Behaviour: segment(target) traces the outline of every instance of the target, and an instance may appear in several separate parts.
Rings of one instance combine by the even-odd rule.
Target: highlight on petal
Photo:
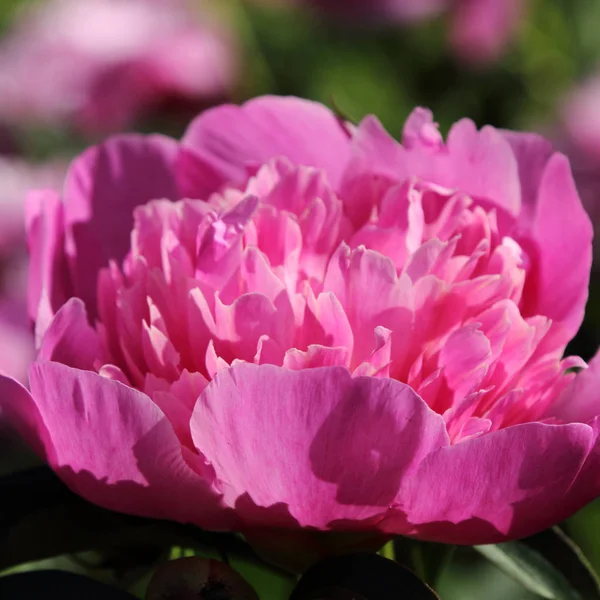
[[[247,499],[257,508],[267,508],[283,502],[299,525],[326,529],[333,521],[345,519],[360,520],[383,514],[406,478],[410,477],[429,453],[449,443],[444,424],[408,386],[392,380],[363,377],[353,379],[346,369],[333,367],[295,372],[268,365],[257,366],[242,363],[219,373],[200,397],[191,420],[192,437],[197,448],[213,466],[217,478],[225,487],[225,503],[235,508],[249,526],[259,515],[242,500]]]

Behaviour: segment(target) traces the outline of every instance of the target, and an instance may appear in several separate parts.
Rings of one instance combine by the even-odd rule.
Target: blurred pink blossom
[[[600,73],[590,78],[572,91],[563,104],[562,117],[562,129],[557,137],[571,159],[578,189],[585,207],[589,214],[596,229],[596,240],[600,234],[600,78]],[[596,246],[596,256],[600,256],[600,248]]]
[[[461,59],[471,63],[486,63],[497,59],[509,44],[525,13],[526,0],[287,0],[288,3],[309,6],[321,12],[349,21],[364,20],[374,21],[411,22],[437,16],[446,12],[450,21],[450,39],[452,46]],[[256,0],[265,4],[284,4],[286,0]]]
[[[190,100],[197,103],[222,97],[233,84],[235,73],[235,60],[231,40],[192,3],[184,0],[50,0],[27,8],[0,44],[0,119],[11,123],[32,120],[51,125],[70,124],[90,132],[115,130],[129,126],[136,116],[172,99]]]
[[[538,135],[476,128],[467,118],[456,123],[444,141],[427,109],[415,109],[405,125],[401,144],[388,135],[374,116],[354,127],[342,122],[324,106],[295,98],[262,97],[240,106],[225,105],[205,112],[193,122],[181,142],[161,136],[120,135],[86,151],[72,163],[61,195],[52,190],[29,195],[27,218],[31,254],[29,312],[35,318],[39,352],[30,372],[31,394],[8,377],[0,379],[0,402],[19,431],[72,489],[92,501],[118,511],[194,523],[210,529],[325,531],[347,531],[409,535],[448,543],[479,544],[526,536],[562,520],[600,494],[600,357],[587,366],[579,357],[563,358],[564,348],[582,323],[591,263],[591,225],[578,197],[567,160]]]

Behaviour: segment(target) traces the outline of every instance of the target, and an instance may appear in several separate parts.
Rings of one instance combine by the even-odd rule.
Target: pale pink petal
[[[385,512],[405,479],[417,470],[420,463],[430,452],[448,443],[444,424],[407,385],[388,379],[366,378],[353,379],[345,369],[333,367],[295,372],[276,367],[240,364],[219,374],[200,397],[191,422],[192,436],[197,447],[213,466],[218,480],[224,487],[226,504],[237,507],[241,517],[250,524],[261,516],[257,509],[283,505],[300,525],[324,529],[336,521],[347,519],[365,519]]]

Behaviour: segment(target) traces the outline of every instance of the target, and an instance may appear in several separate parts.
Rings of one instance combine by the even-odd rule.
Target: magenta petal
[[[537,200],[538,188],[548,161],[553,153],[552,143],[538,134],[501,130],[502,135],[509,143],[517,161],[521,186],[522,206],[521,218],[525,217],[532,211]]]
[[[563,391],[551,410],[550,415],[566,422],[590,422],[600,414],[600,351],[591,361],[588,368],[578,373],[571,382]]]
[[[147,136],[131,134],[116,136],[103,143],[88,150],[72,163],[65,184],[64,201],[66,248],[75,295],[84,300],[92,318],[96,315],[96,290],[98,270],[108,264],[109,258],[120,262],[129,250],[134,208],[153,199],[177,199],[178,195],[173,175],[178,143],[169,138],[157,135]]]
[[[93,370],[96,360],[104,364],[100,341],[96,332],[88,322],[85,306],[79,298],[70,298],[58,311],[47,329],[41,342],[37,360],[58,362],[78,369]]]
[[[157,406],[144,394],[115,381],[104,378],[92,372],[76,370],[57,363],[33,363],[30,373],[32,394],[38,412],[37,421],[45,424],[49,433],[46,448],[50,465],[75,492],[93,502],[110,509],[132,514],[195,523],[215,530],[227,525],[226,513],[220,509],[219,494],[212,488],[210,475],[194,470],[186,460],[172,426]],[[11,398],[10,407],[20,415],[24,412],[15,404],[20,398]]]
[[[265,96],[250,101],[241,106],[227,105],[208,110],[198,117],[189,127],[182,141],[182,151],[178,168],[178,181],[185,195],[194,198],[206,199],[224,184],[243,185],[248,177],[248,167],[257,167],[272,158],[284,156],[297,165],[313,166],[325,170],[332,186],[337,187],[349,155],[349,138],[347,132],[334,114],[325,107],[317,103],[292,97]]]
[[[534,243],[538,255],[537,272],[529,273],[524,294],[525,304],[522,311],[525,316],[540,314],[548,317],[555,322],[551,335],[556,346],[565,345],[576,333],[583,319],[588,293],[589,278],[592,260],[592,244],[593,230],[590,220],[583,207],[578,195],[567,158],[557,153],[550,158],[541,180],[535,207],[528,231],[523,232],[523,237],[528,238]]]
[[[477,199],[490,201],[514,215],[519,213],[521,194],[517,161],[509,144],[500,131],[490,127],[485,127],[478,131],[473,122],[467,119],[457,122],[450,130],[445,148],[441,143],[430,112],[423,109],[416,109],[407,121],[402,145],[398,144],[385,130],[376,117],[368,116],[359,125],[352,141],[352,157],[344,178],[342,197],[353,221],[358,224],[369,215],[372,205],[381,199],[382,191],[392,182],[401,183],[415,177],[452,189],[460,190]]]
[[[30,257],[28,277],[28,311],[30,319],[36,323],[36,337],[38,342],[56,311],[70,295],[70,289],[64,252],[64,232],[63,207],[59,194],[50,190],[30,192],[27,198],[25,214],[28,246]]]
[[[51,445],[48,431],[29,391],[20,383],[4,374],[0,374],[0,414],[3,420],[10,424],[36,454],[47,461],[47,451],[51,449]]]
[[[432,453],[424,460],[398,496],[398,505],[407,516],[411,529],[405,532],[427,539],[448,543],[471,544],[493,543],[526,536],[555,524],[570,515],[564,500],[594,444],[596,435],[591,427],[585,424],[553,425],[530,423],[509,428],[441,449]],[[384,528],[392,530],[399,528],[399,524],[389,521]]]
[[[241,518],[251,525],[259,518],[260,509],[283,504],[301,526],[326,529],[335,521],[347,519],[360,520],[383,514],[394,499],[404,479],[413,473],[426,455],[449,442],[442,418],[431,411],[410,387],[394,380],[365,377],[352,378],[342,366],[293,371],[269,365],[241,364],[219,372],[200,397],[191,420],[192,437],[196,446],[212,465],[224,489],[226,503],[239,511]]]

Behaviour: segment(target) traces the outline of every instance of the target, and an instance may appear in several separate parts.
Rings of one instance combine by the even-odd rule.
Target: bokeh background
[[[24,379],[32,347],[24,300],[26,257],[23,234],[23,200],[28,187],[59,186],[70,157],[106,135],[121,131],[159,132],[180,137],[192,115],[222,101],[240,102],[260,94],[292,94],[321,101],[354,123],[374,112],[393,135],[399,136],[404,119],[416,104],[432,109],[443,132],[465,115],[481,125],[536,131],[547,136],[570,157],[580,193],[600,232],[600,0],[369,0],[269,0],[0,0],[0,367]],[[479,599],[484,588],[487,599],[529,599],[501,573],[478,559],[474,550],[458,550],[438,589],[443,600]],[[589,360],[600,343],[600,247],[598,243],[586,322],[568,350]],[[565,524],[596,567],[600,569],[600,503],[595,503]],[[288,583],[246,566],[244,574],[264,589],[264,598],[281,598]],[[0,445],[0,470],[4,474],[29,465],[32,458],[8,445],[6,435]],[[58,561],[62,568],[81,570],[81,560],[65,556]]]

